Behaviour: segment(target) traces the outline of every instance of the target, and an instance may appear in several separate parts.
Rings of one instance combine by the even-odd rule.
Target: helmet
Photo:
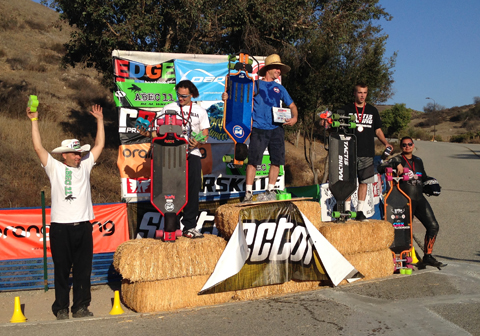
[[[436,179],[432,177],[428,177],[426,181],[423,184],[423,193],[424,193],[429,196],[439,196],[441,192],[441,187]]]

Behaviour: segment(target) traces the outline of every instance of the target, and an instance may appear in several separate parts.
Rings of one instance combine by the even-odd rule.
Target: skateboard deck
[[[228,98],[225,102],[223,125],[224,130],[235,143],[234,165],[242,165],[248,154],[248,148],[245,143],[251,134],[252,122],[252,116],[254,92],[254,78],[250,76],[251,68],[248,63],[249,59],[248,54],[240,54],[239,61],[234,65],[234,69],[239,71],[235,73],[230,73],[230,64],[229,67],[229,73],[226,79],[226,91],[228,94]]]
[[[399,187],[399,178],[393,178],[391,168],[390,170],[386,170],[387,180],[390,181],[390,188],[384,199],[384,212],[385,220],[390,222],[394,228],[394,241],[390,247],[394,258],[394,266],[396,270],[414,267],[410,264],[412,261],[411,255],[412,249],[412,243],[413,239],[412,232],[412,222],[411,201],[407,194]]]
[[[289,202],[293,201],[312,200],[314,199],[311,197],[297,197],[299,198],[294,198],[283,200],[278,200],[264,201],[256,202],[254,201],[250,203],[240,203],[234,205],[237,207],[248,206],[252,206],[265,204],[270,203]]]

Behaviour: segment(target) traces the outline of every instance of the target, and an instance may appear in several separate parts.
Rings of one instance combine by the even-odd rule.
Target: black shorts
[[[268,148],[271,164],[276,166],[285,165],[285,154],[284,131],[283,127],[278,127],[272,130],[266,130],[255,128],[253,128],[250,138],[248,158],[248,164],[256,166],[262,164],[263,153],[267,147]]]

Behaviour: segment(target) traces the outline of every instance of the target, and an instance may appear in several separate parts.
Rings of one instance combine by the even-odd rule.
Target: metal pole
[[[44,275],[44,292],[48,291],[48,279],[47,260],[47,249],[46,242],[47,238],[46,231],[46,225],[45,204],[45,194],[43,190],[41,192],[42,218],[42,223],[43,245],[43,253]]]
[[[437,140],[436,139],[436,114],[435,116],[436,110],[436,103],[434,99],[429,97],[426,97],[426,99],[428,99],[433,100],[434,104],[433,111],[432,113],[434,113],[434,131],[433,129],[434,134],[433,141]]]

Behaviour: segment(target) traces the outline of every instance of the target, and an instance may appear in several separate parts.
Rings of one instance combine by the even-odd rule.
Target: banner
[[[179,59],[175,59],[174,63],[177,83],[183,80],[189,80],[193,82],[201,95],[195,100],[204,101],[215,100],[220,101],[222,93],[225,91],[225,78],[228,72],[228,66],[229,62],[213,63],[202,63]]]
[[[116,81],[116,90],[114,93],[114,100],[117,107],[161,108],[170,103],[176,101],[176,97],[175,84],[162,84],[147,82],[139,82],[135,80],[128,79],[122,82]]]
[[[42,210],[40,207],[34,209],[0,210],[0,260],[4,260],[34,258],[43,258]],[[95,219],[91,221],[93,228],[94,253],[114,252],[119,245],[129,239],[128,234],[128,228],[127,207],[125,203],[116,204],[94,205],[94,209]],[[46,222],[47,256],[51,256],[49,243],[50,215],[51,208],[46,208]]]
[[[336,287],[344,278],[353,281],[361,277],[357,270],[329,243],[292,202],[271,203],[267,206],[253,206],[241,210],[239,216],[239,222],[212,274],[202,289],[199,294],[223,292],[283,283],[291,280],[308,281],[317,281],[330,279]]]

